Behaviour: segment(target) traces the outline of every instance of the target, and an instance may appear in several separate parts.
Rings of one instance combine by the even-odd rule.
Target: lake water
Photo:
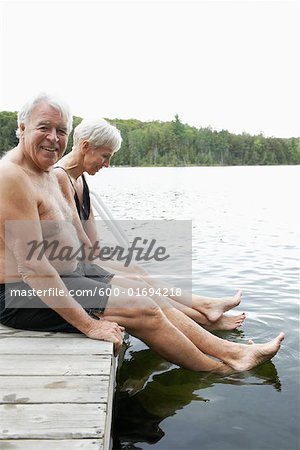
[[[269,340],[282,330],[286,332],[286,338],[278,355],[272,360],[251,371],[221,378],[207,373],[195,373],[167,363],[136,339],[131,338],[119,376],[115,445],[115,449],[190,450],[259,450],[263,449],[282,450],[299,450],[299,256],[299,167],[270,167],[117,168],[110,168],[89,179],[90,187],[99,192],[117,219],[193,219],[193,291],[213,296],[231,295],[239,286],[243,288],[242,304],[235,310],[247,313],[247,320],[239,331],[218,333],[222,338],[237,342],[246,342],[250,338],[260,342]]]

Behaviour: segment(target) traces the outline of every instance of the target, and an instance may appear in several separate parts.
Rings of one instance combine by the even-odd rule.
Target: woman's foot
[[[242,294],[242,290],[238,290],[233,297],[225,297],[220,299],[216,298],[207,298],[193,295],[193,309],[194,309],[202,313],[207,317],[210,322],[217,322],[225,312],[239,305],[241,298]]]
[[[250,345],[238,344],[239,348],[231,357],[224,358],[224,362],[234,369],[235,371],[240,372],[249,370],[257,366],[270,359],[279,351],[281,343],[284,339],[285,335],[281,332],[276,338],[269,342],[265,344],[255,344],[251,340],[247,343]]]
[[[222,330],[227,331],[231,331],[237,329],[244,323],[246,316],[245,312],[241,314],[236,316],[229,316],[223,315],[216,321],[204,326],[207,330],[211,331]]]

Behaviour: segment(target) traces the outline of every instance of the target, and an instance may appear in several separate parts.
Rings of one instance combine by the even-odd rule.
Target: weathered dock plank
[[[112,407],[115,379],[115,369],[116,361],[113,355],[113,345],[108,342],[92,340],[79,333],[43,333],[31,331],[16,330],[0,325],[0,450],[109,450]]]
[[[15,356],[15,354],[0,354],[0,376],[6,376],[21,375],[25,376],[32,375],[62,375],[66,376],[85,375],[105,375],[109,376],[111,371],[111,355],[101,355],[101,359],[98,355],[68,355],[67,359],[64,355],[38,355],[38,365],[37,362],[37,355],[27,355],[29,354]]]
[[[0,377],[0,404],[5,403],[80,403],[107,403],[108,399],[109,383],[109,376],[58,376],[37,376],[31,377],[13,376],[11,377]]]
[[[0,340],[2,336],[27,337],[38,337],[38,338],[42,337],[65,338],[81,338],[85,339],[84,335],[80,333],[62,333],[48,332],[44,332],[28,330],[21,330],[8,327],[4,326],[5,325],[0,324]]]
[[[78,439],[68,440],[64,440],[59,440],[4,440],[0,441],[0,449],[3,450],[68,450],[103,450],[103,446],[101,441],[93,439],[86,439],[82,440]]]
[[[0,430],[3,437],[9,436],[10,439],[39,439],[56,438],[71,439],[94,438],[103,438],[104,433],[106,409],[106,405],[102,404],[62,404],[58,405],[54,404],[40,404],[26,405],[19,404],[15,405],[0,405]]]
[[[68,339],[64,337],[62,339],[50,337],[33,338],[29,337],[24,338],[12,337],[5,337],[0,339],[0,354],[29,354],[33,355],[46,354],[68,354],[66,355],[75,354],[94,354],[103,355],[112,353],[112,344],[108,342],[93,340],[87,338],[83,339],[81,337],[78,339],[72,338]]]

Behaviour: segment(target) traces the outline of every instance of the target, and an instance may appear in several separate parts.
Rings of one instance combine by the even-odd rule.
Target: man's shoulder
[[[3,159],[1,160],[0,161],[0,182],[1,184],[5,183],[14,183],[14,185],[18,185],[20,182],[23,183],[27,181],[27,183],[30,179],[26,173],[22,168],[22,167],[14,162],[9,160],[10,159]]]
[[[1,171],[6,170],[21,170],[21,167],[16,163],[7,158],[3,157],[5,158],[0,159],[0,169]]]

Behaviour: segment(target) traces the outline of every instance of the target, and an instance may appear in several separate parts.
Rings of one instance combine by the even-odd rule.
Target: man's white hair
[[[109,123],[104,119],[85,119],[74,129],[73,140],[73,148],[78,147],[82,141],[87,140],[93,147],[107,147],[111,149],[113,153],[117,152],[121,146],[122,138],[119,130],[114,126]]]
[[[51,106],[58,111],[59,111],[63,119],[67,124],[67,132],[70,133],[72,129],[73,118],[69,108],[64,102],[57,98],[51,95],[44,93],[40,93],[28,101],[21,109],[18,113],[18,128],[16,131],[16,136],[20,139],[20,125],[23,124],[27,125],[30,119],[31,114],[35,107],[41,103],[45,103]]]

